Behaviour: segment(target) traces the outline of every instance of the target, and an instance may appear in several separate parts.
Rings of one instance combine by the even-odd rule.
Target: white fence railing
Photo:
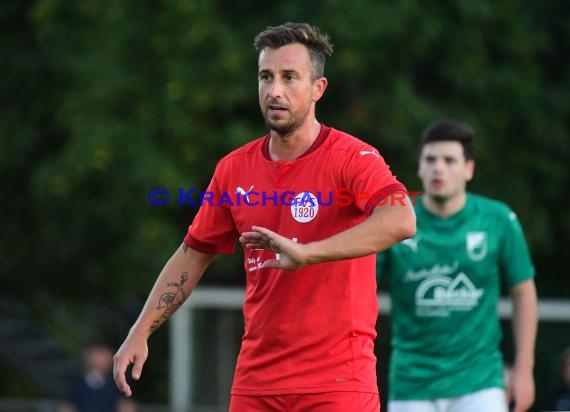
[[[245,294],[242,288],[198,287],[187,301],[177,312],[169,322],[170,330],[170,402],[171,412],[184,412],[195,411],[193,403],[194,397],[192,391],[194,386],[192,380],[193,352],[192,343],[193,313],[195,309],[241,310]],[[570,322],[570,300],[540,299],[538,305],[538,316],[540,322]],[[509,319],[512,315],[512,308],[511,299],[503,298],[499,301],[498,310],[500,318]],[[380,315],[388,315],[391,310],[391,301],[388,294],[378,293]],[[231,339],[226,335],[231,328],[227,328],[223,321],[218,327],[219,345],[223,345]],[[227,367],[233,362],[218,362],[219,373],[230,380],[234,372]],[[222,384],[223,390],[227,390],[227,380]],[[222,394],[221,396],[229,396],[229,394]],[[221,402],[228,399],[222,398]]]

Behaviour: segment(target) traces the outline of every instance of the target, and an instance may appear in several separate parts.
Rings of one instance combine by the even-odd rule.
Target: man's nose
[[[437,161],[436,159],[433,165],[433,168],[435,172],[442,172],[444,169],[444,162],[442,159],[438,159]]]
[[[271,83],[271,84],[269,88],[269,94],[271,97],[276,98],[282,97],[283,91],[283,85],[281,81],[277,79]]]

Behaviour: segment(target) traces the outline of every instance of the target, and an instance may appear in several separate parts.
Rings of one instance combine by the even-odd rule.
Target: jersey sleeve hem
[[[375,207],[382,204],[387,197],[394,193],[399,192],[403,192],[407,195],[407,189],[403,184],[398,182],[398,183],[391,184],[383,188],[372,194],[365,207],[364,212],[366,216],[370,215]]]
[[[220,247],[217,245],[208,244],[200,241],[196,239],[188,233],[183,240],[186,245],[195,250],[201,253],[208,254],[216,254],[220,253],[227,254],[231,254],[234,252],[234,248],[232,246],[228,246]]]
[[[536,274],[534,268],[532,270],[524,276],[518,278],[514,281],[507,283],[506,284],[507,287],[511,288],[529,280],[533,280],[536,276]]]

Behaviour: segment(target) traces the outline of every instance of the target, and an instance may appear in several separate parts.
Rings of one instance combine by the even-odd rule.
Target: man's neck
[[[426,195],[422,196],[423,206],[430,212],[441,218],[447,218],[457,213],[465,206],[467,198],[466,192],[464,191],[452,197],[443,199]]]
[[[320,123],[315,118],[313,121],[296,130],[291,134],[286,136],[281,136],[272,130],[269,145],[269,152],[272,160],[293,160],[299,157],[308,150],[315,141],[320,133],[321,127]]]

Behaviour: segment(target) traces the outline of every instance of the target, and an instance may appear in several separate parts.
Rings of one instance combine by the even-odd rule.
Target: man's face
[[[311,112],[314,118],[314,105],[321,97],[328,82],[323,78],[312,81],[312,65],[307,48],[303,45],[296,43],[274,49],[266,48],[260,53],[258,78],[259,84],[259,101],[262,113],[269,128],[275,131],[282,136],[292,133],[304,124]]]
[[[418,174],[423,184],[424,194],[431,196],[434,200],[445,201],[465,192],[466,183],[473,178],[474,164],[472,160],[466,161],[464,155],[463,147],[459,142],[453,141],[441,141],[425,144],[423,147],[420,157]]]
[[[93,346],[95,347],[88,348],[85,354],[85,362],[86,366],[89,371],[99,373],[103,375],[108,373],[112,371],[113,365],[113,353],[111,349],[105,346]]]

